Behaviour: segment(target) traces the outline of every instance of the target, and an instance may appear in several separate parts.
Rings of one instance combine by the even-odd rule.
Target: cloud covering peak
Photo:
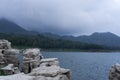
[[[120,23],[119,25],[120,17],[120,0],[0,0],[0,17],[5,17],[10,19],[14,21],[20,25],[27,29],[40,31],[45,32],[51,32],[59,34],[71,34],[75,35],[82,34],[86,34],[94,32],[113,32],[120,35],[119,28],[120,30]]]

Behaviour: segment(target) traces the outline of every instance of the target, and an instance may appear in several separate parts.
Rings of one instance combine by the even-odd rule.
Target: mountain
[[[76,50],[74,51],[78,50],[77,51],[83,50],[88,51],[88,50],[93,51],[107,50],[111,50],[111,49],[105,46],[97,45],[93,44],[89,44],[81,42],[67,40],[59,39],[55,39],[47,37],[44,36],[39,34],[40,35],[23,35],[25,34],[21,35],[16,35],[12,34],[14,35],[8,34],[0,33],[0,39],[5,39],[10,41],[10,43],[11,41],[14,47],[24,48],[22,47],[26,48],[28,47],[30,48],[37,47],[42,49],[43,51],[43,49],[48,50],[61,50],[59,51],[63,50],[61,51],[66,50],[73,51]]]
[[[41,35],[51,38],[56,39],[60,39],[62,36],[55,34],[54,33],[44,32],[45,33],[40,33]]]
[[[120,37],[114,34],[109,32],[101,33],[96,32],[88,36],[80,36],[76,37],[72,36],[61,36],[51,33],[39,33],[42,35],[53,39],[57,39],[68,40],[82,42],[91,44],[95,44],[100,45],[112,47],[120,47]],[[15,23],[11,21],[4,18],[0,19],[0,33],[5,33],[9,34],[7,33],[23,34],[31,34],[29,35],[34,34],[39,34],[36,32],[32,31],[28,31],[23,28]]]
[[[92,35],[84,37],[85,36],[80,36],[78,37],[79,41],[90,43],[92,43],[100,45],[104,45],[112,47],[120,47],[120,37],[112,33],[108,32],[102,33],[96,33],[98,32],[92,34]]]
[[[4,18],[3,18],[1,19],[0,20],[0,33],[9,33],[22,34],[31,34],[32,32],[26,30],[20,26],[13,22]]]
[[[77,41],[91,44],[103,45],[104,46],[113,47],[117,48],[115,47],[119,48],[118,47],[120,48],[120,37],[116,35],[113,33],[109,32],[105,32],[101,33],[96,32],[88,36],[86,35],[82,36],[84,35],[76,37],[74,36],[61,36],[53,34],[48,33],[50,34],[47,33],[47,36],[45,33],[44,36],[45,36],[56,39],[62,39],[66,40]]]
[[[120,47],[120,37],[110,32],[107,32],[101,33],[96,32],[88,36],[80,36],[76,37],[72,36],[63,36],[62,39],[70,40],[74,41],[78,41],[87,43],[91,43],[94,44],[107,46],[112,47]]]

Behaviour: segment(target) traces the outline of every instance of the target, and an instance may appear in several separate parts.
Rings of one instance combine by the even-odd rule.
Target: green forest
[[[44,36],[39,34],[37,35],[22,35],[18,34],[20,35],[16,34],[18,35],[12,34],[6,34],[0,33],[0,39],[5,39],[9,40],[12,44],[13,47],[25,48],[29,47],[32,48],[36,47],[40,48],[44,50],[105,50],[110,48],[107,47],[93,44],[89,44],[75,41],[64,40],[60,39],[55,39],[47,37]]]

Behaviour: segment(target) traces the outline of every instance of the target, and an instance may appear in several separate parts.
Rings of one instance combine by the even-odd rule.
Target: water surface
[[[59,58],[61,68],[62,67],[71,69],[72,75],[72,80],[108,80],[108,76],[109,70],[111,66],[112,65],[118,63],[120,63],[120,52],[103,53],[97,52],[99,53],[95,52],[42,52],[44,57],[48,58],[52,58],[54,57]]]

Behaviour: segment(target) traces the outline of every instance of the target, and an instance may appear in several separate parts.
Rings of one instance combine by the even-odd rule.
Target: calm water
[[[44,57],[48,58],[52,58],[55,57],[59,58],[61,67],[67,68],[71,69],[72,73],[72,80],[108,80],[108,76],[109,70],[111,66],[112,65],[116,63],[120,63],[120,52],[103,53],[88,52],[42,52]]]

